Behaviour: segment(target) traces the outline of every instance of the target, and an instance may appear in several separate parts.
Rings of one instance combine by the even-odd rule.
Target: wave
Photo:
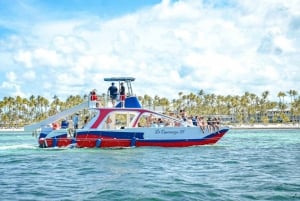
[[[38,146],[31,144],[19,144],[15,145],[8,145],[0,146],[0,150],[10,150],[25,149],[34,149],[38,148]]]

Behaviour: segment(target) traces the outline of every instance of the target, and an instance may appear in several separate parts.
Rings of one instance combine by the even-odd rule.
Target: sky
[[[62,0],[58,1],[48,0],[0,0],[0,98],[20,96],[26,98],[39,95],[50,99],[55,96],[64,99],[72,95],[85,95],[95,88],[99,94],[106,93],[110,83],[103,80],[107,77],[134,77],[133,90],[135,94],[141,96],[145,95],[165,97],[171,100],[178,97],[179,92],[186,94],[197,93],[202,89],[206,94],[227,95],[243,95],[246,91],[260,96],[265,90],[270,92],[269,98],[277,100],[277,93],[292,90],[300,91],[300,0],[142,0]]]

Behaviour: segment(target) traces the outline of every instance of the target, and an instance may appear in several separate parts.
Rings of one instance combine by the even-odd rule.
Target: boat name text
[[[160,129],[156,129],[155,132],[155,134],[174,134],[174,135],[178,134],[182,134],[186,131],[182,129],[183,130],[170,130]]]

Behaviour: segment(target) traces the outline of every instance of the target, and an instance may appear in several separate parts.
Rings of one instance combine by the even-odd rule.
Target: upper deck
[[[104,78],[104,81],[118,82],[119,87],[120,85],[120,83],[123,82],[126,84],[127,88],[127,96],[133,96],[133,92],[131,82],[132,82],[136,79],[132,77],[111,77],[109,78]]]

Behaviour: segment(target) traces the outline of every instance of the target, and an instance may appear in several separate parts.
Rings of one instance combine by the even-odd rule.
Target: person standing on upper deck
[[[117,98],[118,92],[118,88],[115,86],[114,81],[108,89],[108,95],[110,96],[112,103],[113,106],[115,106],[115,102]]]
[[[122,107],[125,107],[125,101],[124,103],[125,99],[125,88],[123,82],[121,82],[120,91],[120,99],[122,103]]]

